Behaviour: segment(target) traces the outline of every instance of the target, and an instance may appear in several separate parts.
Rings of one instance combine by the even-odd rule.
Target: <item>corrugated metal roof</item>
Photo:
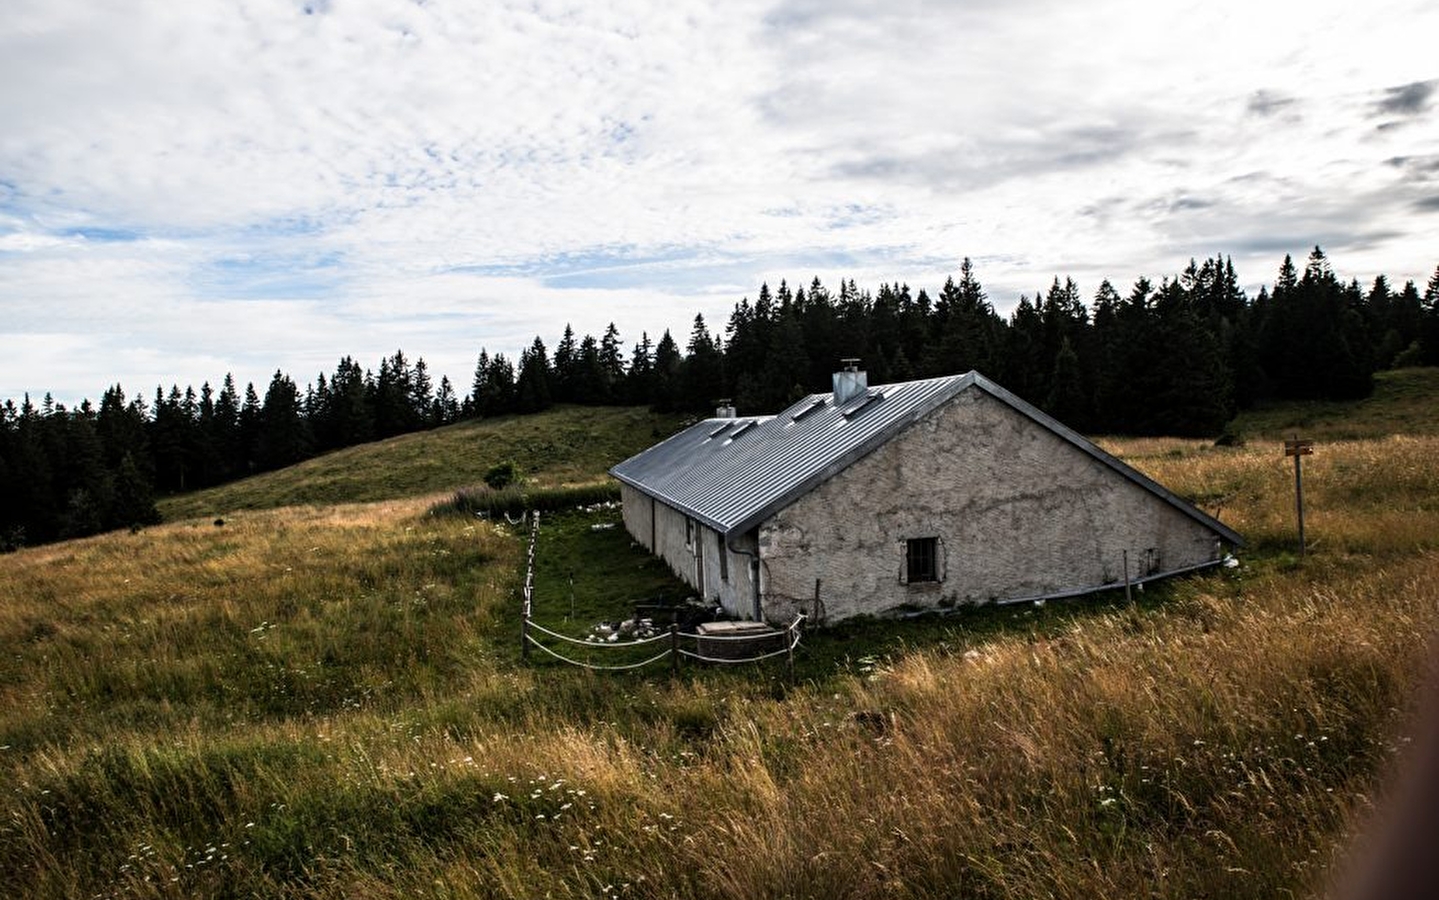
[[[1212,529],[1232,544],[1243,545],[1242,537],[1023,400],[977,373],[873,387],[837,407],[831,394],[812,394],[776,416],[704,420],[610,469],[615,477],[727,535],[745,532],[890,439],[894,435],[966,389],[979,388]]]

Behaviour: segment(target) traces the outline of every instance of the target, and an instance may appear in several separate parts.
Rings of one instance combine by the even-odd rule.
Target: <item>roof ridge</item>
[[[976,370],[967,373],[870,386],[860,404],[833,404],[833,392],[809,394],[772,416],[737,417],[728,422],[753,421],[739,442],[740,429],[724,439],[724,429],[711,434],[718,419],[705,419],[609,469],[615,478],[663,501],[724,534],[746,531],[879,447],[968,388],[974,386],[1240,547],[1245,543],[1236,532]]]

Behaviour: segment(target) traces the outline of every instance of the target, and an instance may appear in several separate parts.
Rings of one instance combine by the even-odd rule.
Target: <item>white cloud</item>
[[[28,390],[95,395],[110,380],[216,381],[227,367],[259,380],[279,365],[303,381],[349,352],[368,365],[398,345],[463,383],[478,345],[513,353],[537,332],[551,343],[568,320],[583,334],[614,320],[629,340],[667,326],[684,335],[696,310],[721,327],[726,309],[762,279],[900,281],[935,289],[966,254],[1001,307],[1067,273],[1093,284],[1172,273],[1190,256],[1230,251],[1247,281],[1268,280],[1281,255],[1324,242],[1342,274],[1427,278],[1439,240],[1439,215],[1413,190],[1417,169],[1387,162],[1439,154],[1430,88],[1437,75],[1427,43],[1439,20],[1427,3],[1158,4],[1124,0],[1097,3],[763,2],[463,3],[390,0],[253,0],[235,5],[17,0],[0,27],[0,332],[28,349],[0,361],[0,397]],[[88,345],[62,358],[61,334]]]

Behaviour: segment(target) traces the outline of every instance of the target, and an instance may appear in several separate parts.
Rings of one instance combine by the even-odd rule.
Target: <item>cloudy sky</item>
[[[936,290],[967,255],[1001,312],[1058,276],[1074,276],[1087,297],[1105,276],[1122,285],[1175,272],[1193,256],[1230,253],[1247,285],[1270,281],[1282,256],[1322,244],[1342,277],[1428,280],[1439,258],[1439,4],[1424,2],[1061,0],[828,0],[523,3],[506,0],[5,0],[0,46],[0,398],[48,391],[68,403],[115,383],[150,394],[156,384],[216,382],[228,371],[261,388],[278,366],[305,383],[349,353],[369,367],[398,347],[465,386],[480,346],[513,354],[538,332],[551,347],[566,322],[596,335],[613,319],[627,343],[670,327],[682,338],[698,310],[716,324],[763,280],[895,282]]]

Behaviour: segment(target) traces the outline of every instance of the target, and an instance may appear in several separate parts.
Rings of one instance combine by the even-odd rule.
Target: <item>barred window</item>
[[[911,584],[938,581],[938,556],[937,549],[938,539],[934,537],[908,539],[906,543],[906,581]]]

